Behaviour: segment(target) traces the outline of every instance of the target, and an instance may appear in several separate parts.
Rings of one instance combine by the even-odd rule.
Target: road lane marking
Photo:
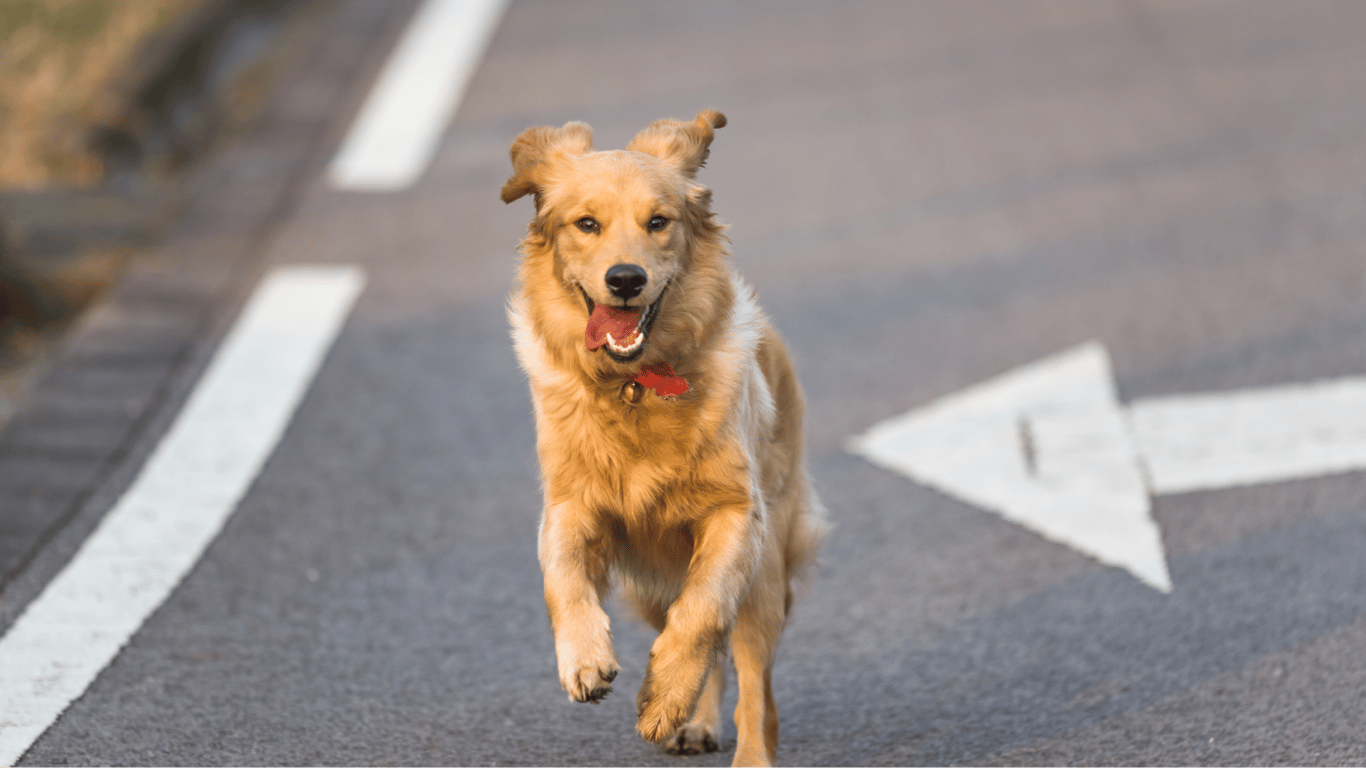
[[[1100,343],[1091,342],[977,385],[878,424],[848,442],[848,450],[1108,564],[1125,569],[1145,584],[1166,593],[1172,590],[1159,528],[1151,516],[1151,496],[1304,478],[1366,469],[1366,378],[1352,378],[1262,389],[1141,399],[1124,408],[1118,401],[1108,353]]]
[[[334,187],[346,190],[384,192],[404,189],[414,183],[425,171],[483,53],[502,16],[508,0],[426,0],[414,16],[381,73],[331,165],[328,175]]]
[[[362,270],[352,266],[280,267],[263,280],[172,425],[127,490],[62,571],[24,611],[0,642],[0,765],[13,765],[111,660],[154,610],[160,606],[213,540],[273,450],[366,281]]]

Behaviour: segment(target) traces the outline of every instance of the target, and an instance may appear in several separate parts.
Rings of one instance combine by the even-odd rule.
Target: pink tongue
[[[606,336],[609,332],[617,344],[626,345],[632,341],[640,320],[640,312],[597,304],[588,321],[585,336],[586,345],[589,350],[594,350],[606,344]]]

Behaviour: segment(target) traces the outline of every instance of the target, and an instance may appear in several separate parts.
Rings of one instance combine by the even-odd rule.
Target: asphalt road
[[[511,349],[504,309],[530,205],[500,203],[510,141],[526,126],[589,121],[599,148],[618,148],[650,120],[718,107],[729,117],[699,178],[711,186],[740,267],[791,346],[808,398],[807,441],[812,476],[835,521],[814,585],[785,633],[775,675],[785,764],[1366,764],[1366,474],[1356,472],[1152,497],[1173,586],[1168,594],[996,515],[846,452],[845,441],[887,418],[1091,339],[1109,349],[1120,400],[1265,387],[1366,374],[1366,5],[1352,2],[665,3],[513,1],[425,175],[407,191],[368,193],[333,190],[323,172],[412,7],[375,0],[337,3],[256,133],[205,170],[185,220],[76,334],[0,439],[0,472],[12,521],[47,503],[43,536],[0,528],[20,556],[0,598],[0,629],[9,627],[118,498],[176,413],[258,278],[273,264],[362,264],[370,281],[274,453],[205,555],[114,660],[21,759],[24,765],[111,764],[729,764],[735,729],[727,722],[720,754],[681,759],[634,737],[634,700],[652,637],[619,606],[612,609],[621,672],[614,695],[597,708],[568,703],[559,689],[534,544],[540,500],[530,403]]]

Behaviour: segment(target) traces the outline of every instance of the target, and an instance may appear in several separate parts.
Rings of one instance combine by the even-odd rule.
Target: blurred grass
[[[101,161],[85,144],[92,102],[148,36],[155,33],[195,0],[0,0],[0,187],[38,187],[94,184],[101,177]]]
[[[39,273],[17,270],[0,262],[0,399],[7,393],[5,378],[41,352],[43,348],[78,312],[101,294],[121,271],[129,258],[127,253],[111,249],[89,254],[55,269]]]

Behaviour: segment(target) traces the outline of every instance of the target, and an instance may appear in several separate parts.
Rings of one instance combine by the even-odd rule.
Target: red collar
[[[687,392],[690,388],[686,380],[682,377],[677,375],[669,364],[665,363],[644,366],[634,381],[644,387],[653,389],[658,396],[667,399],[672,399]]]

